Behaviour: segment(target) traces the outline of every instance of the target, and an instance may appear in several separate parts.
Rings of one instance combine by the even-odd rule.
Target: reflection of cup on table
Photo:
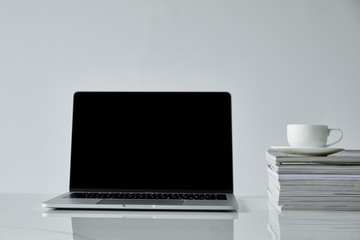
[[[287,138],[288,142],[291,147],[319,147],[321,148],[328,147],[337,143],[342,139],[343,133],[341,129],[337,128],[330,128],[326,125],[321,125],[299,124],[287,124]],[[340,133],[338,139],[328,144],[327,143],[328,138],[331,132],[333,132],[336,131]]]

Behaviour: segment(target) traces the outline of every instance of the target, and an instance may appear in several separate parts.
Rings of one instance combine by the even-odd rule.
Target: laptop
[[[233,179],[231,95],[226,92],[78,92],[74,94],[70,174],[70,191],[43,203],[43,207],[49,208],[84,209],[189,210],[237,210],[237,201],[233,194]]]

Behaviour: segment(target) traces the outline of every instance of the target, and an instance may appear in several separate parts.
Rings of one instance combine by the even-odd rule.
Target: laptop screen
[[[178,192],[233,192],[232,153],[231,100],[230,93],[220,92],[76,92],[74,96],[71,160],[70,183],[70,191],[121,191]]]

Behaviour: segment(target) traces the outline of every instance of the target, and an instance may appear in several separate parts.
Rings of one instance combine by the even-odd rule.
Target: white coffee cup
[[[287,124],[287,138],[288,142],[291,147],[318,147],[322,148],[324,147],[328,147],[337,143],[342,139],[343,133],[341,129],[337,128],[330,128],[326,125],[321,125],[299,124]],[[336,141],[327,144],[328,137],[332,131],[337,131],[341,134]]]

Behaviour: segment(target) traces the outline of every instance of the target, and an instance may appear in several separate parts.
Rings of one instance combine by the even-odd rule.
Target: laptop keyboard
[[[227,200],[226,194],[209,194],[203,193],[205,194],[199,193],[73,193],[68,196],[69,198],[94,199],[167,199],[190,200]]]

